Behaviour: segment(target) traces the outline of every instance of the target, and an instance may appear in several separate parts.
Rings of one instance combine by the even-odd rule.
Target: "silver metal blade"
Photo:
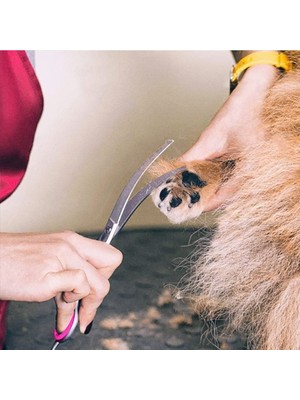
[[[153,190],[157,188],[164,183],[164,182],[185,169],[185,167],[180,167],[165,174],[157,178],[151,182],[142,189],[129,201],[125,210],[119,222],[119,226],[115,234],[116,235],[122,228],[126,223],[132,214],[152,192]]]
[[[175,141],[171,139],[166,141],[164,145],[162,146],[149,157],[134,174],[130,179],[128,183],[120,195],[114,207],[109,219],[115,223],[119,223],[125,208],[134,189],[141,178],[146,171],[161,154]]]

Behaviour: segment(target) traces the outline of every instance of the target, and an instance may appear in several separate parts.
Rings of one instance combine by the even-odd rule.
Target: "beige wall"
[[[20,187],[1,207],[1,231],[50,231],[70,229],[82,232],[100,231],[105,223],[113,205],[123,186],[145,158],[168,138],[173,138],[175,142],[167,154],[171,156],[178,156],[193,143],[227,96],[229,72],[232,62],[230,51],[127,52],[75,51],[36,51],[36,70],[44,92],[45,108],[38,129],[27,173]],[[148,227],[169,225],[166,220],[153,206],[148,199],[130,220],[129,227],[144,226]]]

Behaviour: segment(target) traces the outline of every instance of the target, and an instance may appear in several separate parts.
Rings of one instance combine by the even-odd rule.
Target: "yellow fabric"
[[[286,72],[292,68],[292,64],[288,58],[284,53],[275,51],[258,51],[260,52],[255,52],[248,55],[241,59],[233,68],[231,77],[231,81],[233,82],[237,81],[241,73],[245,71],[248,68],[254,65],[261,64],[270,64],[275,66],[275,67],[284,69]]]

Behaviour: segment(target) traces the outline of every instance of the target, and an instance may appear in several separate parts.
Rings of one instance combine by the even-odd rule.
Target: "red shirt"
[[[0,186],[0,201],[2,201],[12,194],[20,183],[25,173],[29,158],[37,125],[42,113],[43,107],[43,98],[41,88],[34,71],[25,51],[0,51],[0,156],[0,169],[1,173]]]
[[[35,132],[43,110],[43,97],[40,85],[30,62],[25,51],[0,51],[0,202],[9,197],[15,190],[22,180],[26,171],[33,143]],[[5,315],[7,306],[7,302],[0,301],[0,348],[2,348],[5,340]]]

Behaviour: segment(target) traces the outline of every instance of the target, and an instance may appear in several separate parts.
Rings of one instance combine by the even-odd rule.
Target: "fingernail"
[[[91,330],[93,325],[93,320],[86,328],[84,332],[85,335],[88,335],[89,334]]]

